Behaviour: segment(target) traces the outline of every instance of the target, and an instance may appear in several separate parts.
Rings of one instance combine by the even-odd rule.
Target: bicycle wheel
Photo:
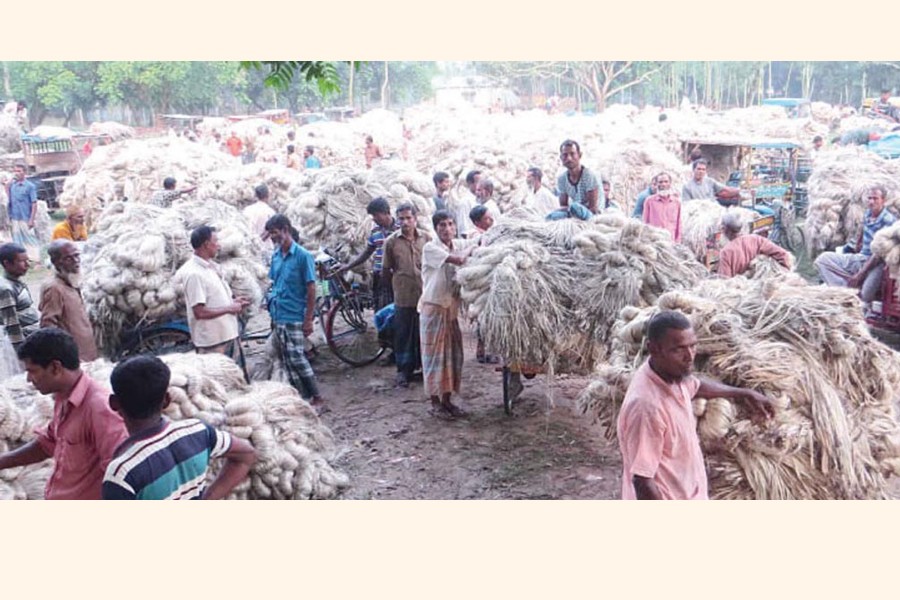
[[[786,239],[790,250],[796,254],[798,254],[804,250],[805,246],[805,238],[803,230],[800,225],[795,225],[787,231]]]
[[[325,336],[330,350],[342,361],[353,366],[365,366],[377,360],[385,351],[379,340],[374,324],[374,309],[371,297],[361,294],[350,293],[335,301],[328,313],[326,321]]]
[[[182,331],[172,329],[156,330],[144,336],[132,347],[122,352],[122,358],[129,356],[140,354],[149,354],[158,356],[166,354],[192,351],[194,348],[189,334]]]

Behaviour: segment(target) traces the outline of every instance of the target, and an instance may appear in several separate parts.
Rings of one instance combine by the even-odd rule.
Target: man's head
[[[438,195],[443,196],[450,188],[452,184],[449,174],[440,170],[433,175],[433,181]]]
[[[887,88],[881,90],[880,95],[880,99],[882,103],[887,103],[889,100],[891,96],[891,90]]]
[[[477,184],[481,177],[481,171],[477,170],[473,170],[468,172],[465,179],[467,187],[472,194],[476,194],[476,188]]]
[[[0,246],[0,264],[7,275],[15,279],[23,276],[27,273],[29,266],[29,259],[26,249],[21,245],[14,243],[7,243]]]
[[[476,189],[475,193],[477,198],[484,202],[488,201],[493,196],[494,188],[493,182],[489,179],[480,179],[476,185]]]
[[[75,244],[68,240],[60,239],[52,242],[48,249],[48,254],[52,264],[56,271],[62,278],[70,283],[73,287],[80,288],[80,252]]]
[[[288,155],[294,154],[295,150],[295,146],[293,144],[289,144],[288,146],[287,144],[287,151]]]
[[[708,164],[705,159],[699,159],[694,161],[692,165],[693,176],[695,181],[700,182],[705,178],[707,174]]]
[[[194,229],[191,234],[190,241],[195,254],[209,261],[217,255],[219,248],[217,237],[214,228],[210,226],[204,225]]]
[[[165,190],[174,190],[176,186],[177,182],[174,177],[166,177],[163,182],[163,186]]]
[[[610,198],[611,186],[610,181],[604,178],[601,180],[601,184],[604,194],[604,198],[609,199]]]
[[[580,162],[582,155],[579,144],[573,140],[567,139],[560,145],[560,159],[563,166],[570,170],[576,169],[580,166]]]
[[[657,193],[658,189],[658,175],[654,175],[651,179],[649,186],[651,193],[653,194]]]
[[[812,139],[813,147],[817,150],[819,150],[824,145],[824,141],[822,136],[821,135],[817,135]]]
[[[449,245],[456,236],[456,224],[455,219],[452,213],[446,210],[438,210],[433,214],[432,219],[433,226],[441,242]]]
[[[671,192],[671,177],[667,172],[663,172],[656,175],[655,179],[656,193],[663,196],[668,196]]]
[[[269,200],[269,189],[265,183],[257,185],[254,189],[254,193],[257,200],[265,202]]]
[[[365,137],[365,141],[367,145],[372,145],[374,142],[373,138],[370,134]]]
[[[698,148],[694,148],[689,155],[689,160],[691,164],[703,158],[702,151]]]
[[[871,211],[872,215],[877,217],[884,207],[886,200],[886,190],[884,186],[880,185],[876,185],[869,188],[866,198],[867,200],[867,208]]]
[[[14,178],[19,181],[23,181],[25,179],[26,171],[26,165],[19,163],[14,166]]]
[[[472,208],[469,214],[470,220],[480,229],[485,231],[491,228],[495,222],[487,207],[479,204]]]
[[[287,251],[293,242],[293,228],[289,218],[282,214],[275,214],[266,221],[265,229],[269,236],[269,238],[276,247],[280,247],[282,250]]]
[[[169,367],[156,356],[138,355],[127,359],[117,364],[110,377],[112,392],[109,398],[109,406],[128,420],[143,420],[159,416],[169,401],[167,392],[171,374]]]
[[[309,145],[304,148],[303,157],[306,158],[313,156],[314,152],[314,147],[310,145]]]
[[[535,192],[539,191],[540,187],[541,187],[543,174],[539,168],[535,167],[531,167],[527,170],[526,177],[526,183],[529,189]]]
[[[732,211],[724,214],[721,220],[721,229],[725,236],[730,240],[734,239],[740,235],[743,229],[743,220],[738,212]]]
[[[371,216],[376,224],[381,227],[388,227],[392,224],[393,220],[391,216],[389,203],[382,197],[377,197],[370,201],[367,207],[367,213]]]
[[[678,381],[691,374],[696,353],[697,338],[688,319],[682,313],[675,311],[662,311],[650,319],[647,330],[648,349],[650,353],[651,366],[664,377]]]
[[[50,394],[66,391],[71,384],[73,374],[79,370],[80,364],[78,348],[71,335],[59,328],[43,328],[31,334],[17,350],[17,356],[22,363],[27,374],[27,380],[42,394]]]
[[[71,205],[66,211],[66,219],[72,229],[84,225],[85,219],[84,209],[76,205]]]
[[[295,132],[292,130],[291,130],[287,132],[287,136],[288,140],[292,141],[292,143],[295,139]]]
[[[396,212],[397,219],[400,225],[401,231],[402,234],[408,236],[413,234],[417,225],[417,211],[416,206],[410,203],[402,203],[397,207]]]

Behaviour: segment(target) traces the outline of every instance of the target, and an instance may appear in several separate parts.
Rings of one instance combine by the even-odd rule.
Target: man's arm
[[[652,479],[638,475],[634,475],[632,478],[632,482],[635,492],[637,500],[663,500],[662,496],[656,484]]]
[[[851,276],[847,281],[848,287],[858,288],[861,287],[869,272],[876,268],[881,266],[883,262],[881,258],[873,254],[868,259],[857,273]]]
[[[599,187],[594,189],[590,190],[585,193],[585,204],[588,209],[593,213],[597,212],[598,201],[599,197]]]
[[[38,440],[33,440],[12,451],[6,453],[0,456],[0,470],[36,463],[44,460],[50,457],[41,445]]]
[[[306,307],[303,326],[303,335],[310,336],[313,332],[313,325],[317,293],[314,261],[312,256],[308,255],[303,265],[303,269],[302,274],[303,280],[300,284],[305,284],[306,296]]]
[[[740,400],[746,404],[754,414],[769,418],[774,416],[774,408],[772,402],[765,396],[753,390],[730,386],[720,382],[705,378],[699,376],[700,386],[694,397],[705,398],[720,398]]]
[[[368,260],[374,253],[376,249],[374,245],[368,245],[367,248],[349,263],[339,268],[337,272],[340,273],[353,269]]]
[[[204,492],[202,498],[206,500],[217,500],[225,498],[248,474],[256,459],[256,453],[254,449],[246,440],[231,435],[231,441],[230,446],[222,456],[225,458],[226,462],[216,478]]]
[[[0,323],[5,329],[10,341],[14,346],[23,342],[24,338],[16,309],[15,297],[10,289],[2,289],[0,292]]]
[[[764,237],[762,242],[760,246],[759,252],[774,259],[787,269],[791,268],[792,261],[791,256],[787,251]]]
[[[199,320],[205,320],[212,319],[229,314],[239,315],[249,303],[241,300],[236,300],[227,306],[216,308],[209,308],[202,304],[197,304],[192,307],[194,317]]]
[[[64,306],[61,294],[52,286],[45,286],[42,291],[38,310],[40,314],[40,328],[53,327],[61,327],[61,320],[64,310]]]
[[[34,226],[38,206],[36,197],[31,200],[31,211],[28,223],[28,226],[32,229]]]

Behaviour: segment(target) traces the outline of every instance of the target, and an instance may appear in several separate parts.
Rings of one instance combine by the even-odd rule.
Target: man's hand
[[[304,321],[302,329],[303,334],[307,337],[311,336],[314,330],[313,320],[308,318]]]
[[[850,277],[847,281],[848,287],[855,288],[860,288],[864,280],[861,272],[858,272]]]
[[[33,229],[35,223],[33,218],[31,218],[30,220],[29,218],[28,225],[29,229]]]
[[[753,390],[743,390],[743,392],[740,397],[750,409],[754,417],[758,417],[767,419],[774,417],[774,404],[769,398],[762,394]]]

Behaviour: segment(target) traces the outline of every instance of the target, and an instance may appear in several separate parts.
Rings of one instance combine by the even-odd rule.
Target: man
[[[371,168],[373,166],[373,162],[377,159],[381,159],[383,156],[382,152],[379,146],[375,144],[371,135],[366,135],[365,142],[364,154],[367,168]]]
[[[630,383],[617,419],[617,434],[623,462],[622,499],[708,499],[707,477],[691,402],[693,398],[724,398],[742,401],[754,415],[773,416],[773,406],[766,397],[755,391],[733,387],[692,375],[697,339],[690,322],[682,313],[662,310],[649,321],[647,335],[650,358],[637,369]]]
[[[469,218],[476,228],[476,233],[468,239],[478,239],[492,227],[494,223],[494,219],[487,207],[484,205],[477,205],[470,211]]]
[[[235,131],[232,131],[225,143],[226,148],[231,155],[236,158],[241,157],[243,150],[243,142],[237,135]]]
[[[813,138],[812,143],[813,147],[813,151],[817,153],[821,150],[824,144],[824,140],[821,135],[817,135]]]
[[[880,185],[875,185],[867,191],[867,209],[864,213],[863,228],[857,241],[850,249],[852,253],[823,252],[816,260],[815,264],[821,278],[828,285],[860,288],[860,297],[865,304],[875,300],[880,293],[883,271],[881,259],[871,253],[871,242],[876,232],[896,222],[895,216],[884,208],[886,200],[886,189]]]
[[[715,198],[722,206],[731,206],[739,203],[740,193],[739,189],[725,186],[707,175],[708,162],[704,159],[698,159],[692,163],[692,178],[683,185],[682,196],[683,201],[708,198]]]
[[[881,92],[879,101],[873,105],[873,112],[877,115],[891,122],[895,123],[900,122],[900,110],[890,102],[891,94],[891,89],[882,89]]]
[[[161,415],[170,402],[168,391],[171,373],[167,365],[155,356],[142,355],[129,358],[117,364],[110,377],[113,392],[109,399],[109,406],[123,418],[129,437],[115,450],[115,456],[106,469],[102,487],[102,496],[104,500],[223,499],[248,475],[256,457],[255,450],[247,441],[192,418],[171,422]],[[222,469],[207,488],[205,482],[210,460],[220,457],[225,459]]]
[[[681,242],[681,203],[676,193],[671,190],[671,176],[667,173],[661,173],[656,176],[657,188],[657,193],[651,196],[644,201],[642,219],[645,224],[668,230],[675,242]]]
[[[632,218],[643,219],[643,207],[646,200],[649,196],[656,194],[658,190],[657,185],[657,179],[654,175],[648,187],[648,188],[639,193],[635,200],[635,206],[632,214]]]
[[[80,252],[73,242],[63,239],[53,241],[50,245],[48,251],[53,270],[51,278],[45,281],[41,289],[39,310],[41,328],[54,327],[64,330],[72,336],[77,346],[81,360],[92,361],[99,357],[92,328],[81,293]]]
[[[204,225],[193,230],[190,239],[194,254],[177,270],[175,278],[183,284],[188,323],[192,341],[198,353],[217,353],[224,354],[243,366],[243,358],[239,335],[238,316],[251,302],[243,298],[234,298],[230,286],[224,281],[217,265],[211,261],[218,255],[219,247],[215,228]]]
[[[447,210],[447,203],[446,196],[452,184],[448,173],[440,171],[435,173],[433,176],[433,181],[435,188],[435,193],[433,200],[435,206],[435,210]]]
[[[367,241],[367,247],[355,258],[345,266],[341,267],[338,272],[351,270],[365,262],[369,257],[373,256],[373,293],[376,312],[394,301],[390,278],[384,274],[384,244],[386,239],[401,227],[391,215],[389,203],[383,198],[379,197],[372,200],[367,207],[367,212],[372,218],[375,224]]]
[[[310,145],[305,147],[303,155],[304,159],[304,165],[306,169],[317,169],[321,168],[321,163],[318,157],[314,156],[314,147]]]
[[[266,229],[275,248],[272,258],[269,275],[273,285],[266,298],[269,312],[274,326],[273,335],[290,382],[299,392],[301,397],[323,410],[323,402],[313,370],[305,355],[305,337],[312,334],[316,297],[316,285],[315,264],[313,256],[294,241],[292,236],[293,228],[289,219],[281,214],[275,214],[266,224]]]
[[[490,179],[480,178],[476,186],[476,200],[477,204],[485,206],[494,219],[500,218],[501,213],[499,207],[493,199],[494,185]],[[454,231],[455,229],[455,220],[454,222]]]
[[[14,348],[18,348],[24,341],[26,337],[39,328],[40,315],[34,303],[28,287],[22,279],[29,269],[29,257],[24,247],[14,243],[8,243],[0,246],[0,260],[4,273],[0,280],[0,323],[5,329],[7,335]]]
[[[603,205],[602,192],[597,178],[591,170],[581,164],[582,154],[579,144],[573,140],[565,140],[560,147],[560,161],[567,170],[558,176],[557,183],[557,188],[559,195],[559,205],[568,211],[570,215],[585,219],[598,212],[598,207]],[[578,208],[583,207],[587,212]]]
[[[478,241],[456,239],[456,229],[452,214],[447,211],[438,211],[432,216],[433,225],[437,233],[438,239],[430,241],[423,247],[422,272],[423,290],[419,304],[421,315],[420,333],[422,348],[422,361],[425,390],[431,402],[431,409],[436,416],[450,418],[465,416],[465,412],[451,402],[451,394],[459,392],[463,362],[463,351],[462,336],[458,321],[460,306],[459,286],[454,283],[456,267],[462,265],[477,245]]]
[[[421,365],[421,355],[419,333],[419,316],[417,308],[422,291],[422,252],[425,245],[431,239],[429,235],[417,229],[417,212],[415,206],[405,202],[397,208],[396,213],[400,229],[389,236],[384,244],[384,262],[383,269],[386,277],[390,277],[393,291],[395,310],[393,325],[395,333],[394,346],[394,353],[397,369],[396,384],[401,387],[408,387],[411,376]]]
[[[190,187],[179,190],[176,189],[177,180],[173,177],[166,177],[163,182],[163,190],[158,190],[152,194],[149,200],[150,204],[164,208],[170,207],[172,202],[183,195],[192,192],[197,189],[197,186]]]
[[[526,188],[528,191],[528,198],[525,202],[538,213],[543,216],[548,215],[559,208],[559,200],[551,191],[542,185],[542,181],[543,173],[538,167],[532,167],[527,170],[526,177]]]
[[[242,212],[249,222],[252,231],[257,234],[260,239],[265,239],[266,235],[266,231],[265,226],[267,221],[276,213],[269,203],[270,196],[268,187],[264,184],[260,184],[254,188],[255,202],[244,208]]]
[[[14,178],[7,186],[8,208],[8,213],[10,221],[12,241],[25,247],[33,260],[38,260],[39,243],[34,232],[35,219],[37,212],[37,190],[36,185],[26,179],[26,166],[18,163],[14,168]]]
[[[601,187],[603,192],[604,200],[602,207],[602,211],[610,210],[617,211],[621,211],[621,209],[617,203],[611,197],[611,182],[605,178],[601,178]]]
[[[53,240],[58,240],[62,239],[77,242],[87,241],[88,235],[85,223],[85,214],[82,207],[75,205],[70,205],[66,211],[66,219],[54,228],[51,238]]]
[[[473,233],[472,228],[469,224],[469,215],[472,209],[478,205],[476,193],[478,181],[481,179],[482,172],[478,170],[471,170],[466,174],[465,181],[465,188],[460,191],[459,198],[459,203],[455,212],[456,222],[458,223],[457,232],[460,237],[465,238]]]
[[[287,147],[286,167],[297,171],[301,170],[301,162],[298,156],[295,151],[295,147],[293,144],[289,144]]]
[[[743,274],[755,258],[761,255],[768,256],[774,259],[786,269],[790,269],[792,262],[791,255],[784,249],[765,238],[755,234],[743,234],[743,224],[740,214],[733,212],[728,212],[722,218],[721,226],[724,234],[729,241],[720,251],[718,265],[718,275],[724,278],[728,278]]]
[[[29,382],[42,394],[53,394],[54,412],[48,426],[36,432],[35,439],[16,449],[0,456],[0,470],[40,462],[48,458],[54,458],[53,469],[45,490],[45,499],[100,500],[104,472],[116,449],[127,437],[127,431],[122,420],[108,405],[109,392],[81,370],[77,345],[70,335],[58,329],[51,328],[40,330],[29,336],[18,350],[18,358],[23,363]]]

